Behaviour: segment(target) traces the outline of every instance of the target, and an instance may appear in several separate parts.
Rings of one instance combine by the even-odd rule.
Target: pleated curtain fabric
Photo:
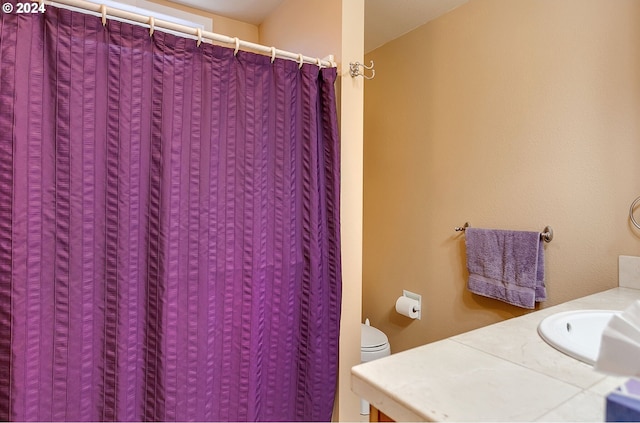
[[[110,20],[104,28],[99,17],[48,6],[45,14],[0,13],[0,420],[34,421],[330,421],[337,379],[341,286],[339,207],[339,151],[334,84],[337,70],[281,60],[215,46],[157,31],[150,37],[148,28]]]

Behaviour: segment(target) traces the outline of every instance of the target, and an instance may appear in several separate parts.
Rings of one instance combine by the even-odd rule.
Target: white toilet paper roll
[[[413,319],[417,319],[419,312],[419,303],[417,300],[404,296],[402,296],[397,299],[395,307],[396,311],[400,314]]]

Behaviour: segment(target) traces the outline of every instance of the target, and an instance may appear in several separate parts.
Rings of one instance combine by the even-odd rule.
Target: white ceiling
[[[396,38],[451,10],[468,1],[469,0],[365,0],[365,52],[368,52]],[[258,25],[273,11],[281,4],[283,0],[172,0],[173,2],[193,7],[213,13],[256,25]]]

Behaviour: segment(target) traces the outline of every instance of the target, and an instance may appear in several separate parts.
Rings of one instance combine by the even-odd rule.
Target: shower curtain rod
[[[155,28],[161,28],[196,37],[198,47],[203,39],[207,39],[225,44],[229,44],[235,47],[235,53],[241,48],[252,50],[270,55],[272,62],[276,57],[298,62],[301,67],[303,63],[317,64],[320,67],[337,67],[332,54],[324,59],[315,58],[278,49],[274,47],[270,47],[247,41],[241,40],[236,37],[231,37],[200,29],[186,26],[164,20],[131,12],[100,4],[93,3],[82,0],[40,0],[40,3],[54,6],[62,5],[70,6],[79,9],[83,12],[91,12],[96,13],[102,16],[103,26],[109,16],[121,18],[150,26],[151,36]]]

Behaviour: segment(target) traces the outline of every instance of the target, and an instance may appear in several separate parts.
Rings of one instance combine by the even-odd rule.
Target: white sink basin
[[[602,334],[612,316],[621,312],[610,310],[577,310],[557,313],[547,317],[541,321],[538,327],[538,333],[549,345],[570,356],[591,365],[597,360]]]

